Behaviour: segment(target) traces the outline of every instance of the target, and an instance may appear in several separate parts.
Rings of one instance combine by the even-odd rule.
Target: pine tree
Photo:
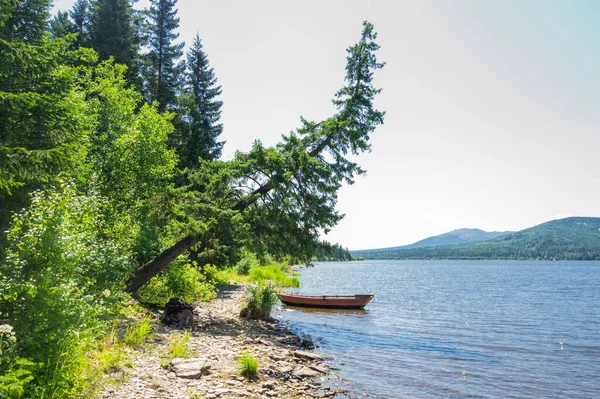
[[[187,126],[184,142],[180,151],[181,167],[194,167],[197,163],[199,158],[210,160],[219,159],[224,142],[218,142],[218,136],[222,133],[223,125],[217,122],[220,120],[222,101],[215,100],[222,92],[221,86],[216,86],[217,80],[213,70],[210,66],[198,33],[191,48],[187,53],[186,72],[186,84],[181,99],[183,118]]]
[[[49,11],[52,4],[52,0],[3,0],[0,3],[0,38],[10,42],[23,42],[32,44],[39,43],[43,38],[48,29],[49,18],[50,16]]]
[[[147,11],[148,20],[147,35],[147,43],[149,50],[144,59],[143,71],[144,83],[143,89],[148,102],[159,104],[159,111],[163,112],[173,108],[175,104],[178,90],[181,86],[181,77],[184,67],[179,60],[183,54],[182,50],[184,43],[175,44],[179,35],[176,31],[179,26],[179,18],[177,18],[176,0],[151,0],[151,6]]]
[[[105,60],[112,56],[116,63],[127,65],[126,79],[128,83],[139,87],[138,49],[139,45],[138,35],[134,28],[133,17],[133,9],[128,0],[97,0],[92,6],[90,26],[90,46],[98,52],[100,61]],[[77,12],[78,21],[82,21],[79,16],[83,17],[84,13]],[[81,27],[85,26],[82,22]]]

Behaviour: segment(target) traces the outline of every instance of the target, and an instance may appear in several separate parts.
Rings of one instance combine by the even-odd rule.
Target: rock
[[[314,349],[315,346],[314,345],[311,335],[305,335],[301,342],[301,347],[305,349]]]
[[[194,312],[193,314],[194,307],[182,300],[177,298],[171,298],[165,306],[165,309],[161,318],[161,322],[167,325],[173,325],[182,328],[191,328],[194,324]]]
[[[251,394],[248,392],[243,390],[235,389],[223,388],[220,388],[216,389],[214,394],[218,397],[219,397],[224,394],[232,394],[236,396],[237,397],[243,397],[248,396]]]
[[[265,393],[267,397],[274,397],[278,396],[278,393],[274,391],[268,391]]]
[[[323,357],[317,354],[311,352],[301,351],[294,351],[293,354],[296,357],[303,359],[313,360],[318,361],[322,361]]]
[[[262,388],[264,388],[268,390],[273,390],[275,386],[274,385],[272,382],[265,382],[262,384]]]
[[[326,374],[328,370],[327,369],[327,368],[322,366],[316,365],[309,365],[308,367],[314,370],[319,372],[320,373]]]
[[[287,359],[287,354],[283,353],[276,353],[270,355],[270,358],[276,361],[283,361]]]
[[[292,375],[295,377],[300,378],[310,378],[317,377],[321,375],[321,373],[308,367],[304,366],[299,367],[293,371]]]
[[[170,367],[177,377],[181,378],[185,378],[192,379],[199,378],[203,375],[209,374],[211,366],[207,359],[199,358],[184,359],[180,358],[177,358],[172,360]]]

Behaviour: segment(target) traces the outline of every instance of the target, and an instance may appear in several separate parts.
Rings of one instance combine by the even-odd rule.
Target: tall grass
[[[243,307],[240,313],[240,316],[252,319],[264,320],[269,318],[273,306],[276,302],[278,298],[276,289],[270,285],[260,285],[250,289],[248,293]]]
[[[244,350],[240,356],[236,359],[240,366],[240,373],[247,378],[251,378],[256,377],[258,370],[258,360],[252,356],[248,350]]]
[[[193,354],[189,343],[191,339],[191,334],[189,331],[185,331],[184,334],[171,337],[171,343],[169,349],[169,357],[171,360],[175,358],[190,358]]]
[[[150,337],[153,327],[150,317],[147,316],[138,322],[128,327],[125,333],[124,337],[124,341],[127,346],[134,348],[139,348],[146,339]]]

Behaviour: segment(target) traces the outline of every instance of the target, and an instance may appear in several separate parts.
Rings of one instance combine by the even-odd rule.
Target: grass
[[[145,316],[142,320],[128,327],[125,333],[124,338],[124,343],[128,346],[134,348],[139,348],[145,340],[151,337],[152,329],[153,329],[152,322],[149,316]]]
[[[171,342],[169,348],[169,354],[168,356],[170,360],[177,358],[189,358],[193,355],[192,350],[189,344],[191,339],[191,333],[188,331],[186,331],[182,334],[175,334],[171,335]]]
[[[257,376],[258,368],[258,360],[252,356],[248,350],[244,350],[240,356],[236,359],[240,366],[239,370],[242,375],[247,378],[253,378]]]
[[[273,306],[277,300],[277,291],[272,285],[260,285],[250,289],[247,296],[243,307],[240,313],[241,316],[251,319],[263,320],[269,318]]]
[[[231,268],[219,271],[218,276],[219,281],[240,284],[245,284],[251,282],[261,284],[271,283],[279,287],[299,287],[299,279],[293,276],[299,276],[300,274],[296,272],[292,273],[292,277],[288,276],[289,271],[289,267],[285,265],[274,263],[274,264],[263,266],[253,266],[248,270],[248,275],[240,274],[237,268]]]

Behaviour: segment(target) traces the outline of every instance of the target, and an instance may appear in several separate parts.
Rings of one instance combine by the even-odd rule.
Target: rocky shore
[[[162,398],[178,399],[277,398],[333,398],[342,393],[320,383],[329,372],[324,360],[320,355],[301,347],[302,340],[288,329],[273,321],[257,321],[240,318],[239,312],[246,288],[242,286],[229,286],[220,290],[217,298],[211,302],[198,304],[194,310],[195,319],[190,342],[193,354],[191,359],[175,359],[165,366],[165,358],[170,342],[170,335],[180,331],[157,322],[154,343],[136,355],[130,367],[120,371],[123,375],[111,377],[122,382],[107,385],[99,397],[107,399]],[[240,375],[236,358],[246,350],[259,361],[259,371],[257,378],[249,379]]]

